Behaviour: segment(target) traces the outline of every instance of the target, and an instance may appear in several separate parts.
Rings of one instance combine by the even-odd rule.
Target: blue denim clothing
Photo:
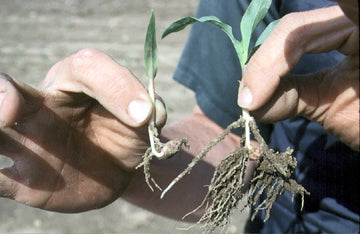
[[[267,136],[271,148],[284,152],[288,146],[294,149],[294,154],[298,161],[298,167],[295,174],[295,179],[311,192],[311,196],[306,197],[304,210],[300,211],[299,206],[299,199],[295,198],[293,203],[289,192],[282,195],[272,208],[270,219],[263,224],[264,212],[260,213],[255,222],[249,223],[246,231],[267,233],[302,232],[359,233],[359,191],[358,172],[360,168],[359,153],[351,150],[334,137],[326,133],[320,125],[300,117],[296,117],[268,126],[262,126],[263,134]],[[207,116],[223,127],[236,120],[241,113],[237,103],[238,82],[241,78],[241,69],[234,49],[230,41],[224,33],[215,26],[204,23],[197,23],[192,26],[191,32],[182,56],[174,75],[174,79],[195,91],[197,103]],[[246,0],[200,0],[197,17],[215,15],[224,22],[232,26],[235,37],[240,39],[239,24],[241,17],[250,2]],[[334,5],[333,1],[319,0],[278,0],[273,2],[269,13],[253,34],[256,39],[268,23],[290,12],[304,11]],[[317,71],[334,65],[345,57],[336,50],[328,53],[316,54],[306,54],[291,72],[295,74],[304,74]]]

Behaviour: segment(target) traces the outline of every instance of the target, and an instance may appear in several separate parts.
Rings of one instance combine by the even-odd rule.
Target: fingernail
[[[143,100],[138,99],[133,101],[128,105],[128,113],[131,118],[137,123],[140,123],[146,120],[149,116],[151,112],[152,104]]]
[[[247,87],[243,87],[241,91],[238,96],[238,105],[243,108],[248,108],[250,105],[253,99],[252,94],[249,88]]]

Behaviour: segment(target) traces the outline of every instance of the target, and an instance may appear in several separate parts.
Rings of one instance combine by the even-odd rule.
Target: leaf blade
[[[281,19],[279,19],[271,22],[264,30],[258,38],[256,42],[255,43],[254,47],[251,49],[248,61],[246,62],[248,62],[250,58],[263,43],[270,34],[280,20]]]
[[[154,79],[156,75],[158,67],[158,56],[156,38],[156,31],[155,18],[154,11],[152,11],[150,19],[147,30],[146,35],[144,46],[144,57],[146,74],[149,78],[150,79]]]
[[[246,52],[246,58],[242,58],[246,61],[248,60],[248,54],[251,37],[254,31],[258,25],[263,19],[267,13],[270,7],[272,1],[270,0],[252,0],[249,6],[245,12],[242,18],[240,25],[240,31],[242,39],[241,46],[242,46],[242,50]]]
[[[162,38],[164,38],[170,34],[174,32],[176,32],[180,31],[186,27],[187,26],[196,22],[205,23],[209,23],[214,25],[218,27],[224,32],[225,32],[228,37],[231,41],[235,49],[239,59],[242,64],[246,62],[246,60],[241,59],[244,57],[244,53],[241,48],[240,43],[234,36],[232,31],[232,27],[229,25],[222,22],[221,20],[214,16],[206,16],[199,18],[189,17],[185,17],[172,23],[164,32],[162,36]]]
[[[164,38],[170,34],[176,32],[178,32],[184,29],[185,27],[194,23],[197,22],[196,18],[190,17],[189,16],[180,19],[174,22],[169,26],[167,27],[163,33],[161,38],[163,39]]]

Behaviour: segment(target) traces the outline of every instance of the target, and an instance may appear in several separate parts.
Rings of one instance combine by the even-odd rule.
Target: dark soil
[[[247,202],[240,207],[241,212],[246,206],[250,206],[254,208],[253,216],[250,218],[253,220],[258,212],[262,210],[266,211],[264,222],[270,217],[270,212],[273,205],[280,196],[286,191],[290,191],[293,196],[300,195],[302,199],[302,210],[305,194],[309,195],[308,191],[294,180],[292,178],[297,165],[297,160],[292,155],[293,150],[289,148],[284,152],[276,152],[268,147],[259,130],[253,117],[248,121],[241,116],[238,120],[229,125],[219,136],[214,139],[191,161],[186,169],[175,178],[163,192],[162,196],[187,174],[191,172],[192,168],[219,142],[234,129],[240,127],[244,130],[248,125],[255,139],[260,145],[260,149],[254,148],[249,149],[245,145],[245,130],[241,139],[240,148],[226,156],[216,168],[207,193],[202,203],[194,210],[184,216],[191,214],[204,206],[206,211],[198,222],[203,228],[206,233],[212,233],[219,228],[224,227],[229,223],[229,219],[239,202],[244,198]],[[150,164],[152,158],[151,149],[150,147],[143,157],[144,161],[140,166],[144,166],[144,174],[149,187],[153,190],[151,183],[162,190],[151,177]],[[254,154],[260,160],[248,186],[244,181],[246,168]],[[163,158],[164,159],[175,154],[179,151],[183,141],[186,141],[185,145],[189,147],[186,140],[181,139],[174,149],[168,156]],[[158,150],[162,149],[163,144],[157,140]],[[156,128],[152,128],[156,137],[157,135]],[[245,188],[250,187],[249,191]]]

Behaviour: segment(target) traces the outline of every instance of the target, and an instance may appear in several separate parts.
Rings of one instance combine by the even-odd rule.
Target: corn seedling
[[[212,232],[217,228],[226,224],[233,208],[235,208],[240,200],[247,196],[247,205],[253,206],[254,210],[252,220],[260,210],[266,210],[265,222],[269,217],[272,206],[279,196],[288,190],[294,195],[300,194],[303,202],[304,195],[309,193],[291,177],[297,165],[296,159],[292,155],[292,150],[288,149],[284,152],[276,152],[270,149],[261,135],[254,119],[250,116],[249,112],[243,109],[242,114],[238,120],[232,123],[217,137],[210,142],[189,164],[187,168],[174,179],[162,193],[161,198],[184,176],[189,173],[194,166],[219,142],[234,129],[242,127],[243,131],[239,149],[226,156],[215,170],[214,174],[209,186],[208,192],[200,206],[188,214],[193,213],[201,207],[206,206],[206,211],[198,223],[204,223],[205,232]],[[252,55],[270,33],[278,21],[271,22],[258,38],[253,49],[249,50],[250,42],[253,32],[266,15],[271,5],[271,0],[253,0],[244,14],[240,23],[241,41],[237,40],[232,33],[232,27],[222,22],[217,17],[207,16],[199,18],[185,17],[173,23],[163,32],[162,39],[172,33],[180,31],[187,26],[197,22],[213,24],[220,28],[230,39],[235,49],[242,71],[246,70],[246,65]],[[143,163],[138,166],[144,166],[145,178],[150,187],[149,179],[156,185],[156,182],[150,177],[149,160],[154,156],[161,159],[169,157],[180,150],[181,145],[189,146],[185,139],[181,139],[162,144],[158,139],[158,134],[154,122],[154,115],[149,125],[149,135],[151,146],[145,154]],[[157,68],[157,57],[154,26],[150,26],[153,19],[153,14],[149,25],[145,47],[145,63],[147,67],[147,74],[150,79],[149,92],[154,98],[154,89],[153,82]],[[244,179],[246,166],[250,159],[249,155],[259,155],[259,165],[256,169],[251,180],[252,187],[247,193],[244,188]],[[260,144],[260,149],[252,148],[250,144],[250,132],[254,135],[255,140]],[[151,43],[147,40],[152,36]],[[173,149],[165,152],[169,147]],[[149,30],[154,31],[149,34]]]
[[[155,17],[154,12],[152,12],[148,26],[145,40],[144,49],[144,57],[146,74],[149,79],[148,86],[148,92],[152,102],[153,106],[152,115],[148,125],[148,130],[150,145],[143,156],[143,162],[136,167],[139,168],[143,165],[146,182],[151,190],[154,188],[151,186],[151,182],[160,190],[162,190],[155,180],[151,177],[150,168],[150,162],[153,157],[160,159],[166,159],[174,155],[180,150],[182,145],[189,147],[187,139],[182,139],[172,140],[166,143],[161,143],[159,138],[159,134],[155,124],[156,113],[155,104],[155,91],[154,80],[156,76],[158,68],[158,57],[156,37],[156,32]]]

